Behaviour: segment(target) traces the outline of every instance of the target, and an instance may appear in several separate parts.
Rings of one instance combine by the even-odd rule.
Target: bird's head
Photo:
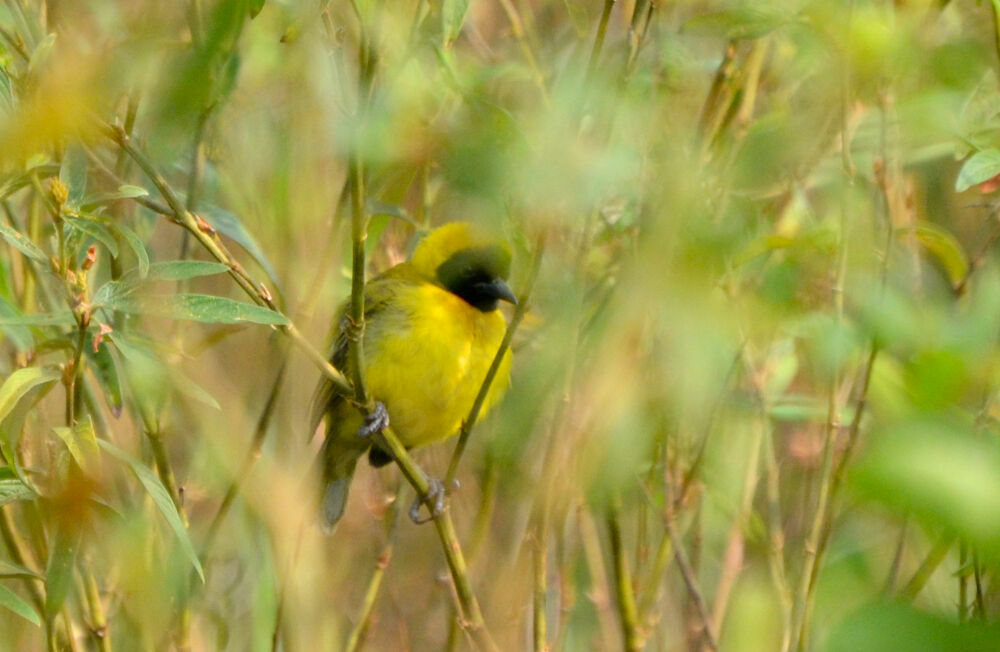
[[[483,312],[490,312],[497,309],[500,300],[516,303],[516,298],[506,281],[510,272],[511,253],[507,244],[501,237],[480,226],[466,222],[454,222],[439,227],[426,236],[418,245],[411,259],[412,266],[425,278],[458,296],[477,309]]]

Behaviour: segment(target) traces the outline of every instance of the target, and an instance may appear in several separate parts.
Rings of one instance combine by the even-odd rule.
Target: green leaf
[[[970,543],[995,551],[1000,550],[1000,447],[995,441],[978,436],[968,424],[925,417],[904,422],[892,429],[872,434],[871,443],[851,476],[855,488],[863,495],[893,507],[901,513],[911,513],[931,528],[951,531]]]
[[[218,207],[210,205],[204,205],[199,210],[199,214],[215,229],[240,245],[261,267],[277,287],[279,285],[276,272],[260,245],[235,215]]]
[[[217,410],[221,410],[221,407],[213,396],[206,390],[174,368],[173,372],[174,376],[174,386],[178,392],[187,396]]]
[[[183,551],[192,563],[200,578],[204,581],[204,573],[196,552],[175,506],[169,494],[157,476],[141,462],[122,450],[104,440],[98,440],[98,445],[111,455],[129,466],[152,499],[177,537]]]
[[[110,281],[101,286],[94,294],[94,304],[127,312],[131,310],[125,306],[133,306],[136,302],[146,300],[135,297],[136,291],[142,287],[142,282],[165,281],[177,281],[222,273],[228,271],[228,266],[218,262],[198,261],[169,261],[149,265],[145,273],[132,271],[117,281]]]
[[[447,48],[456,37],[460,34],[470,2],[469,0],[443,0],[441,8],[443,40],[443,46]]]
[[[31,578],[40,579],[42,576],[38,573],[24,566],[0,559],[0,578]]]
[[[3,585],[0,585],[0,606],[5,608],[18,615],[39,627],[41,626],[41,621],[39,616],[35,610],[26,602],[15,593]]]
[[[79,207],[86,189],[87,171],[88,163],[86,154],[82,148],[71,144],[66,149],[59,171],[59,178],[66,186],[69,192],[67,203],[73,207]]]
[[[47,621],[51,621],[59,612],[68,594],[72,584],[73,572],[78,549],[80,536],[79,532],[68,532],[64,526],[57,526],[53,535],[46,572],[46,591],[45,614]]]
[[[230,268],[224,263],[204,261],[179,260],[150,264],[148,275],[149,280],[164,281],[177,281],[227,272]]]
[[[32,53],[30,57],[28,67],[30,72],[36,72],[45,62],[48,58],[54,46],[56,39],[56,33],[50,33],[41,41]]]
[[[181,320],[188,320],[209,323],[252,323],[276,325],[288,324],[288,320],[284,315],[263,307],[226,298],[208,295],[194,294],[180,294],[176,295],[158,295],[142,297],[127,297],[108,305],[119,311],[134,314],[142,314]]]
[[[29,351],[34,348],[34,340],[31,331],[23,325],[7,324],[0,323],[0,329],[12,342],[18,350],[22,352]],[[6,318],[21,319],[25,316],[5,298],[0,295],[0,319]]]
[[[54,427],[54,431],[65,444],[72,457],[84,473],[93,477],[98,473],[100,466],[100,458],[92,418],[88,415],[72,427]]]
[[[737,7],[730,9],[699,15],[692,18],[683,25],[682,31],[688,33],[699,35],[720,37],[728,39],[754,39],[762,37],[779,27],[789,22],[788,16],[778,12],[767,12],[749,7]]]
[[[88,236],[89,236],[101,243],[109,251],[113,257],[117,258],[119,254],[118,245],[114,237],[106,227],[95,220],[83,218],[66,217],[65,220],[67,224]]]
[[[0,388],[0,424],[8,416],[23,396],[36,386],[56,381],[62,376],[58,370],[44,367],[27,367],[15,371],[5,380]]]
[[[96,353],[93,349],[91,338],[87,347],[87,357],[98,379],[105,396],[108,406],[115,417],[120,417],[123,407],[123,395],[121,379],[115,359],[111,352],[108,341],[98,347]]]
[[[26,237],[12,228],[4,224],[0,223],[0,235],[12,246],[17,249],[23,254],[37,261],[48,264],[48,258],[43,251],[39,248]]]
[[[120,185],[117,192],[100,193],[88,196],[81,200],[81,210],[91,210],[105,204],[124,199],[128,199],[148,196],[149,192],[144,188],[138,186],[126,185]]]
[[[248,12],[251,19],[255,18],[260,12],[263,8],[265,4],[265,0],[249,0]]]
[[[949,619],[919,612],[913,606],[897,603],[879,603],[866,606],[849,616],[833,628],[825,649],[831,652],[880,652],[886,650],[897,652],[924,652],[931,649],[937,652],[966,652],[972,650],[1000,650],[1000,628],[994,623],[957,623]]]
[[[10,467],[0,467],[0,506],[16,501],[29,500],[33,500],[37,494],[18,477],[14,469]]]
[[[109,334],[108,339],[112,341],[124,359],[124,370],[131,392],[139,407],[141,417],[146,425],[154,424],[166,404],[171,386],[168,368],[163,363],[157,355],[140,343],[132,341],[120,332],[116,331]]]
[[[956,192],[962,192],[973,186],[977,185],[992,178],[1000,173],[1000,153],[997,149],[989,148],[977,152],[964,163],[956,179],[955,186]]]
[[[150,262],[148,253],[144,243],[134,231],[121,225],[116,224],[115,228],[119,234],[125,241],[136,255],[140,277],[144,279],[147,275],[150,267]]]
[[[45,313],[34,313],[26,315],[6,315],[0,314],[0,326],[15,325],[42,326],[66,326],[75,324],[75,320],[71,311],[66,310],[57,312]]]
[[[964,279],[969,269],[969,262],[960,242],[948,230],[928,222],[923,222],[910,229],[903,230],[912,232],[924,248],[936,257],[942,265],[953,287]]]

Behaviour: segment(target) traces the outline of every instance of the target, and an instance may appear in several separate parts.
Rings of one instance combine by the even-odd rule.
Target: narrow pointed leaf
[[[98,440],[99,446],[112,456],[126,464],[137,477],[177,537],[183,551],[192,563],[200,578],[204,581],[204,573],[197,554],[175,506],[168,492],[158,477],[140,461],[105,440]]]
[[[26,602],[15,593],[3,585],[0,585],[0,605],[37,626],[41,627],[41,621],[39,616],[35,610]]]
[[[10,245],[19,250],[22,254],[42,263],[48,263],[48,258],[42,250],[33,243],[25,236],[7,225],[0,223],[0,234]]]

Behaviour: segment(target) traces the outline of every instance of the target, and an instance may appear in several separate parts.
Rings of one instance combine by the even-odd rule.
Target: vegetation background
[[[1000,156],[1000,2],[964,0],[577,1],[5,0],[0,5],[0,590],[0,649],[486,649],[1000,650],[998,564],[1000,549],[1000,268],[997,257]],[[404,259],[420,232],[459,218],[498,224],[516,246],[514,287],[522,295],[513,382],[506,401],[472,432],[446,516],[419,527],[404,517],[415,491],[396,466],[360,472],[346,518],[331,538],[316,529],[310,474],[319,438],[309,431],[310,397],[321,373],[338,376],[323,360],[338,305],[352,292],[352,267],[376,272]],[[451,443],[416,452],[416,464],[445,477]],[[406,459],[407,475],[419,492],[427,485]]]

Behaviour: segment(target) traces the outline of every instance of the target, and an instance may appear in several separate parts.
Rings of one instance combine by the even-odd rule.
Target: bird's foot
[[[376,402],[373,411],[365,416],[364,421],[358,432],[358,436],[364,439],[381,432],[389,426],[389,415],[383,402]]]
[[[440,480],[433,478],[428,478],[429,489],[425,497],[418,496],[414,501],[409,511],[409,515],[412,521],[417,524],[421,524],[439,517],[446,510],[446,497],[447,493],[443,484]],[[430,510],[430,516],[426,517],[421,517],[420,512],[421,505],[425,503],[427,504]]]

